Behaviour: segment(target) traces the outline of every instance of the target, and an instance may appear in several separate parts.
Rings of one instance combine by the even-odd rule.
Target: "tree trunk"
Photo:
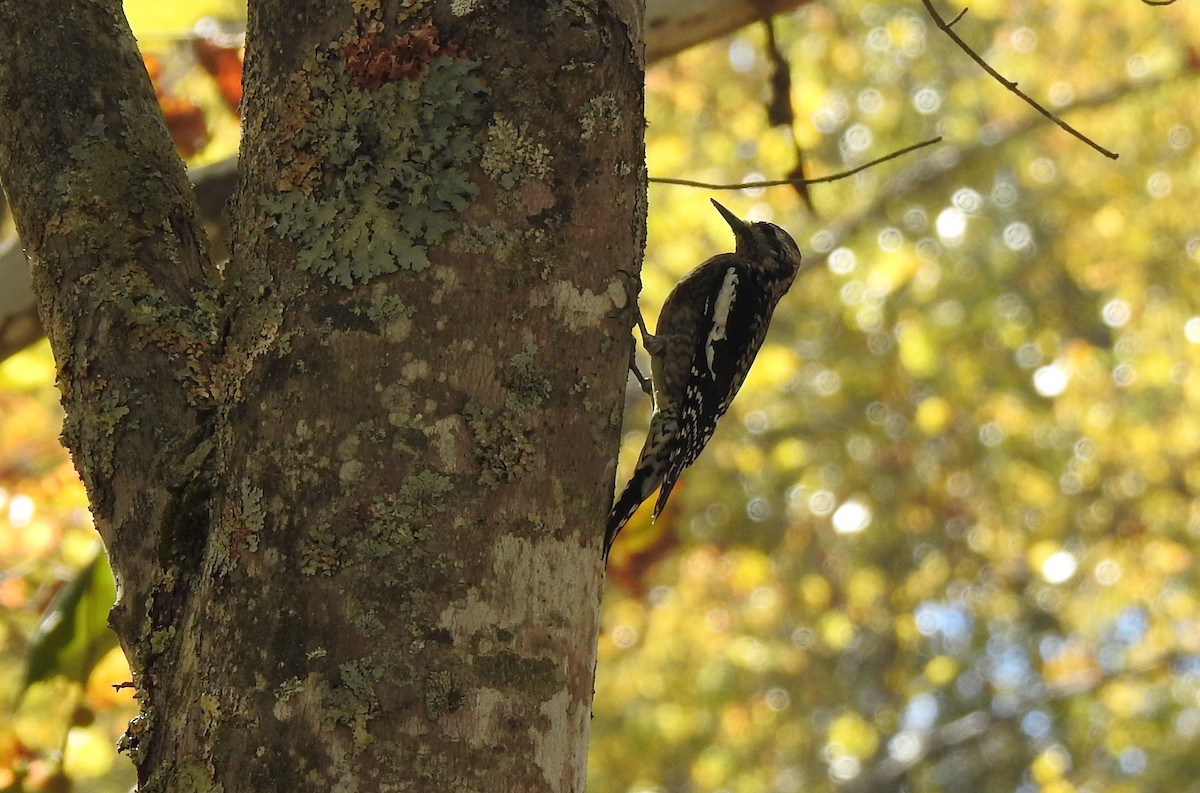
[[[811,0],[647,0],[645,13],[646,63],[653,63],[771,15],[784,13]],[[44,335],[36,311],[36,302],[29,287],[29,272],[25,257],[19,246],[0,244],[0,361],[38,340]],[[223,231],[223,208],[234,184],[235,160],[232,158],[188,171],[210,235]],[[0,218],[7,212],[4,196],[0,191]],[[215,259],[222,259],[219,250],[222,240],[216,239]]]
[[[1,173],[34,269],[34,286],[59,365],[70,445],[121,588],[112,622],[133,665],[142,711],[125,738],[143,790],[381,790],[582,791],[602,567],[598,548],[611,489],[628,346],[624,283],[614,271],[636,269],[645,229],[640,11],[632,1],[531,8],[531,3],[331,3],[264,0],[250,5],[241,179],[233,211],[233,257],[222,275],[207,260],[194,203],[117,3],[52,0],[48,5],[0,4]]]

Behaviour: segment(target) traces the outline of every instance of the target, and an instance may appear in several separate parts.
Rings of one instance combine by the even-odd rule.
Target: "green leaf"
[[[84,684],[98,661],[117,643],[115,635],[107,625],[107,616],[115,600],[115,583],[105,554],[98,548],[96,554],[61,590],[47,608],[31,638],[27,654],[24,680],[18,693],[18,701],[32,684],[58,675]]]

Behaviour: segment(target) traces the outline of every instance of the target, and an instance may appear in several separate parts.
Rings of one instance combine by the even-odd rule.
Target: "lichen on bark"
[[[429,251],[460,225],[459,214],[479,191],[468,169],[481,152],[475,130],[482,117],[487,90],[478,76],[479,63],[456,50],[442,47],[431,33],[433,56],[409,60],[400,68],[390,61],[383,66],[346,43],[316,52],[290,86],[303,101],[295,118],[294,148],[305,153],[282,172],[278,192],[264,197],[263,208],[280,236],[294,244],[298,267],[347,287],[380,275],[400,271],[421,272],[430,266]]]

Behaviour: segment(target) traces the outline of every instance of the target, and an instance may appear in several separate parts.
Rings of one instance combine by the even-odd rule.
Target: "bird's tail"
[[[604,559],[608,558],[609,552],[618,534],[640,506],[662,483],[670,462],[666,451],[674,435],[675,422],[657,411],[652,417],[647,439],[640,454],[631,478],[610,511],[604,542]]]

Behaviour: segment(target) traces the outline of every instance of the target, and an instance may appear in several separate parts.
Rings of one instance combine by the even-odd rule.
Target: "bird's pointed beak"
[[[748,225],[729,210],[714,199],[710,199],[711,202],[724,218],[733,231],[736,237],[740,237],[744,234],[748,233],[749,229]]]

